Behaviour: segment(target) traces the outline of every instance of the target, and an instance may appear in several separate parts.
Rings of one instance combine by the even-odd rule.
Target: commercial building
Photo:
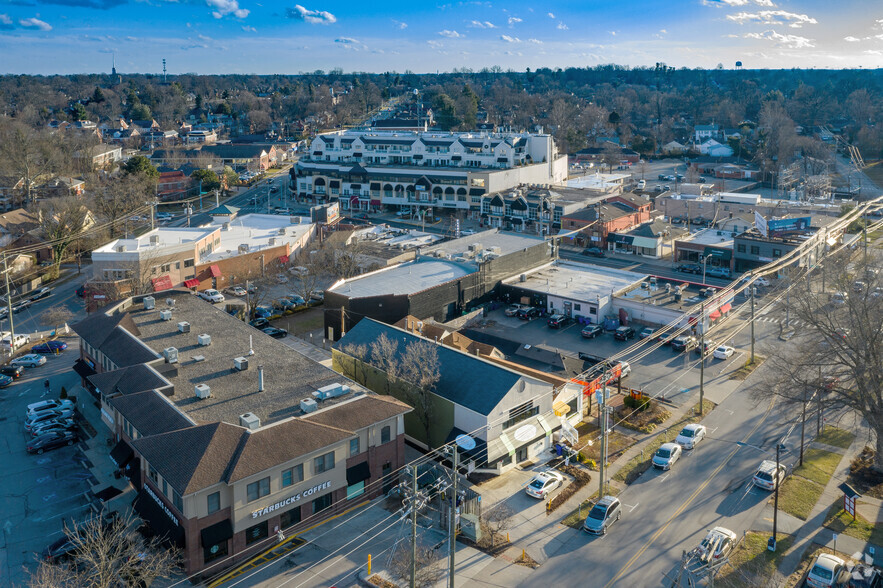
[[[799,248],[805,249],[797,262],[801,265],[805,263],[814,264],[816,259],[828,248],[841,242],[844,230],[832,230],[827,227],[837,219],[832,217],[822,216],[788,216],[783,218],[763,219],[759,226],[753,226],[734,236],[735,268],[736,272],[746,272],[774,261]],[[811,241],[816,245],[807,245]]]
[[[468,211],[479,207],[483,195],[510,189],[522,184],[550,185],[563,183],[567,176],[567,157],[558,153],[550,134],[480,133],[348,131],[323,134],[313,140],[308,151],[291,171],[290,189],[297,198],[317,201],[340,200],[342,210],[375,210],[385,205],[413,212],[432,210]]]
[[[652,205],[649,199],[630,193],[626,193],[609,197],[602,202],[566,215],[562,217],[561,232],[566,240],[581,246],[593,246],[605,248],[611,233],[627,231],[652,219]]]
[[[501,232],[495,229],[442,243],[425,249],[414,260],[338,282],[325,290],[325,336],[335,341],[365,316],[392,324],[409,315],[422,319],[429,318],[445,322],[463,314],[490,296],[503,279],[548,262],[553,256],[552,246],[541,238]]]
[[[716,267],[725,268],[730,271],[734,270],[733,251],[733,238],[731,233],[709,228],[690,235],[686,235],[674,241],[674,261],[682,263],[703,263],[703,259],[707,268]]]
[[[397,482],[392,474],[404,464],[404,415],[412,409],[395,399],[367,393],[364,388],[186,291],[175,290],[158,297],[131,298],[104,312],[95,313],[72,327],[81,339],[81,357],[75,368],[100,406],[102,418],[118,443],[110,454],[136,489],[133,506],[152,532],[183,548],[185,573],[211,575],[274,544],[278,530],[287,533],[375,496]]]
[[[202,227],[165,227],[152,230],[138,237],[117,239],[94,250],[92,254],[93,276],[89,283],[91,289],[116,296],[132,293],[160,291],[183,284],[190,288],[222,288],[267,274],[276,267],[288,264],[289,257],[296,255],[315,235],[315,225],[300,217],[257,214],[237,216],[238,208],[223,206],[210,212],[213,216],[212,222]]]
[[[672,255],[674,248],[674,241],[687,235],[689,231],[685,228],[674,225],[658,218],[627,231],[608,234],[608,249],[617,253],[632,254],[657,259]]]
[[[602,201],[610,195],[606,192],[586,189],[574,189],[562,187],[544,188],[521,186],[515,189],[482,196],[480,208],[471,210],[470,217],[475,220],[479,220],[482,225],[511,231],[528,233],[543,236],[556,234],[562,227],[561,221],[563,217]]]

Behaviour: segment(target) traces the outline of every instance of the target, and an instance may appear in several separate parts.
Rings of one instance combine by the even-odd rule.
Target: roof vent
[[[168,347],[163,350],[163,355],[167,363],[178,363],[178,349],[174,347]]]
[[[269,246],[274,246],[277,244],[277,240],[275,237],[271,237],[270,239],[269,237]]]
[[[174,308],[175,304],[175,300],[176,299],[169,297],[165,299],[166,305],[171,308]]]
[[[238,247],[238,252],[241,253],[247,253],[249,250],[249,245],[247,244],[240,244]]]
[[[146,296],[143,300],[143,306],[144,310],[153,310],[155,307],[155,298],[151,296]]]
[[[318,407],[317,401],[311,398],[308,398],[301,400],[300,405],[301,410],[305,413],[310,413],[316,411]]]
[[[233,369],[236,371],[244,371],[248,370],[249,363],[248,358],[244,357],[238,357],[233,359],[234,363]]]
[[[151,235],[150,238],[150,244],[155,245],[159,243],[159,235]]]
[[[183,321],[178,323],[177,324],[177,328],[178,332],[183,333],[189,333],[190,331],[191,326],[189,322]]]
[[[196,384],[194,388],[195,390],[195,396],[200,399],[205,399],[211,397],[211,393],[210,386],[203,384]]]
[[[229,229],[229,222],[224,222],[222,225],[222,230],[224,231],[228,231]]]
[[[198,345],[201,346],[209,346],[211,343],[211,336],[208,334],[200,334],[197,339],[198,341]]]
[[[278,233],[278,234],[283,236],[286,234],[284,226],[283,228],[279,228]]]
[[[164,321],[170,321],[172,318],[172,311],[170,310],[167,309],[160,311],[160,319]]]
[[[116,251],[119,252],[125,252],[125,245],[119,245],[116,247]]]
[[[313,393],[313,397],[319,401],[340,396],[345,394],[350,391],[349,387],[339,383],[335,383],[323,387],[314,392]]]
[[[260,418],[251,412],[240,415],[239,420],[241,426],[251,430],[255,430],[260,428]]]

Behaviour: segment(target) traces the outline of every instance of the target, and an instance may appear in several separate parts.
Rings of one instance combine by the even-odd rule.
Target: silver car
[[[665,470],[670,469],[678,459],[680,456],[682,451],[681,446],[675,443],[665,443],[658,448],[652,459],[653,466]]]
[[[609,526],[621,518],[622,508],[620,501],[615,497],[607,495],[603,497],[591,510],[586,518],[582,529],[590,533],[602,535],[606,533]]]

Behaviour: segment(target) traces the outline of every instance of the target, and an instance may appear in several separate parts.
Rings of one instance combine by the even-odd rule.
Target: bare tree
[[[424,429],[427,444],[431,445],[431,429],[434,413],[433,393],[436,385],[440,378],[440,363],[437,346],[433,343],[421,339],[410,343],[406,346],[401,358],[401,379],[408,383],[405,393],[407,403],[414,407],[414,414]]]
[[[44,238],[51,243],[56,271],[65,258],[70,246],[87,227],[89,220],[89,211],[77,197],[62,197],[48,200],[42,203],[39,209],[39,222]]]
[[[401,360],[399,356],[398,342],[392,339],[384,333],[378,337],[376,341],[372,342],[370,347],[372,363],[386,374],[386,393],[390,395],[391,391],[392,383],[400,377],[401,373]]]
[[[42,313],[41,317],[44,322],[53,326],[53,331],[57,331],[59,326],[69,323],[74,316],[73,312],[66,307],[61,305],[57,305],[48,309]]]
[[[23,179],[25,200],[29,204],[34,204],[36,197],[33,186],[37,179],[46,174],[53,172],[58,166],[60,159],[59,151],[55,142],[46,131],[33,129],[10,119],[0,119],[0,163],[6,175]]]
[[[119,230],[118,221],[129,216],[137,209],[144,206],[148,200],[152,200],[154,196],[154,184],[143,177],[132,174],[123,174],[112,177],[104,177],[96,175],[89,177],[89,189],[91,197],[92,209],[101,220],[108,222],[109,239],[117,238]]]
[[[415,585],[420,588],[434,585],[444,577],[445,571],[440,564],[441,559],[437,551],[433,547],[421,545],[419,539],[416,551],[416,570]],[[399,543],[389,561],[389,571],[392,576],[403,581],[410,579],[412,570],[411,561],[412,550],[410,537]]]
[[[348,343],[340,346],[340,351],[353,359],[352,378],[363,385],[366,385],[366,374],[364,365],[367,360],[367,346],[363,344],[356,344]],[[362,378],[357,377],[361,372]]]
[[[608,171],[611,172],[614,165],[618,166],[622,159],[622,152],[621,147],[613,143],[606,142],[603,147],[601,156],[601,160],[603,164],[608,166]]]
[[[490,534],[491,546],[494,546],[496,538],[510,528],[515,512],[506,502],[495,506],[487,510],[482,517],[483,522]]]
[[[30,586],[61,588],[109,588],[121,585],[149,585],[157,579],[170,577],[179,567],[180,555],[176,549],[168,549],[162,546],[157,538],[144,539],[137,532],[139,519],[129,516],[107,522],[99,517],[93,517],[81,523],[76,528],[65,525],[64,532],[70,538],[73,548],[69,562],[55,562],[42,561],[31,577]]]
[[[305,301],[309,301],[311,296],[319,287],[327,273],[324,256],[319,255],[318,251],[311,251],[301,250],[292,263],[291,267],[298,268],[291,281],[294,293],[302,297]]]

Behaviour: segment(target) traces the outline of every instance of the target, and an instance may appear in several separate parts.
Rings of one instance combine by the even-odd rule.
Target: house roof
[[[631,204],[636,211],[639,207],[648,206],[651,204],[651,200],[645,197],[637,195],[631,192],[627,192],[616,196],[611,198],[611,200],[621,199],[626,201]]]
[[[688,229],[682,227],[674,226],[660,219],[654,219],[653,221],[642,224],[629,231],[626,234],[634,236],[639,236],[651,238],[656,238],[661,233],[668,231],[671,238],[678,238],[689,233]]]
[[[248,144],[240,144],[238,145],[209,145],[205,146],[200,150],[223,159],[252,159],[269,154],[265,147]]]
[[[5,232],[13,234],[24,233],[39,227],[40,223],[36,216],[21,207],[2,214],[0,214],[0,228]]]
[[[389,396],[364,395],[358,396],[347,402],[336,405],[329,408],[305,415],[302,419],[354,432],[379,422],[412,411],[410,406]]]
[[[108,403],[119,411],[126,418],[142,437],[170,432],[194,426],[196,424],[175,408],[161,394],[153,390],[148,390],[141,392],[109,398]]]
[[[128,395],[150,390],[166,388],[170,386],[170,382],[155,370],[146,364],[138,364],[92,375],[88,379],[104,396],[119,395]]]
[[[440,378],[435,386],[434,392],[439,396],[483,415],[489,415],[505,396],[522,380],[523,376],[515,372],[496,365],[483,359],[440,345],[437,348],[440,368]],[[384,334],[398,343],[397,354],[403,354],[406,346],[414,342],[427,340],[395,327],[365,317],[347,332],[337,345],[338,350],[349,344],[366,345],[366,360],[371,361],[371,343]]]
[[[109,315],[98,312],[73,325],[72,329],[85,341],[105,355],[115,364],[120,367],[124,367],[152,361],[161,357],[153,351],[138,339],[140,331],[130,316],[126,313],[117,313]]]
[[[630,215],[636,212],[633,210],[620,208],[611,204],[601,204],[583,209],[564,215],[562,219],[572,220],[593,221],[598,220],[598,213],[600,209],[600,217],[602,221],[610,221],[621,217]]]

